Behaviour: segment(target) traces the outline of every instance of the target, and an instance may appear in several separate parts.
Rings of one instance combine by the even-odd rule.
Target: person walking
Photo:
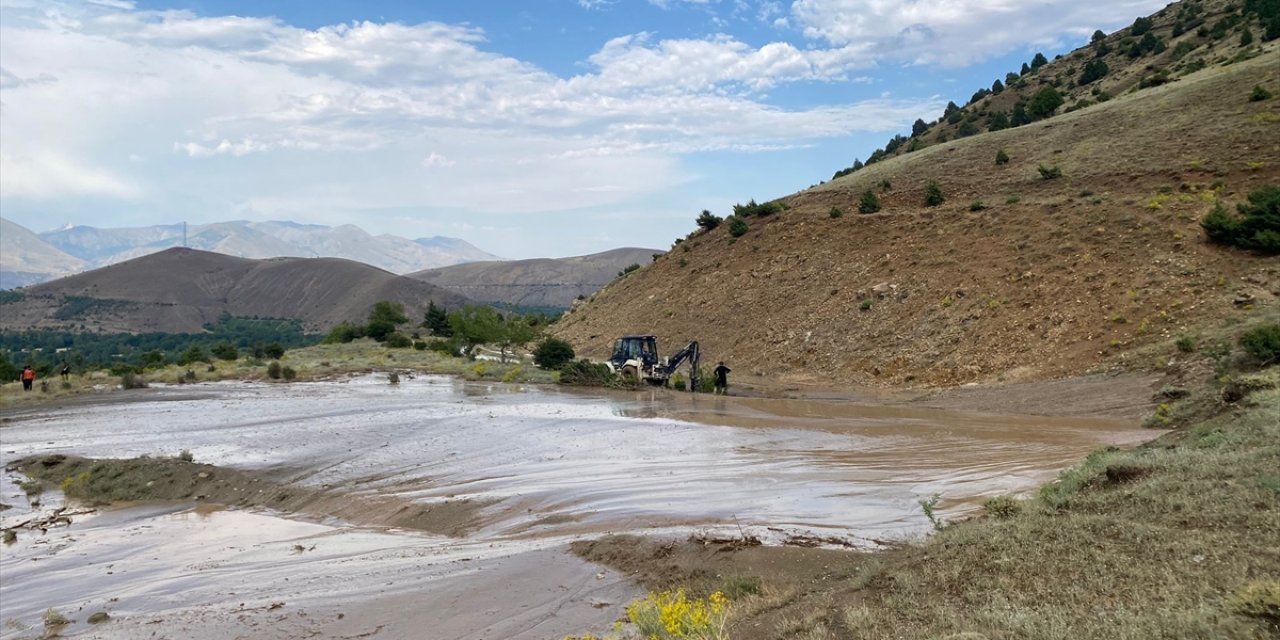
[[[727,394],[727,376],[731,371],[722,360],[713,372],[715,381],[714,384],[714,393],[723,395]]]
[[[36,374],[33,368],[29,365],[24,367],[21,373],[21,379],[24,391],[31,391]]]

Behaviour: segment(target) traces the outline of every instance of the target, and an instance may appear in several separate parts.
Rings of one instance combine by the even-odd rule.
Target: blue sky
[[[691,230],[700,209],[726,214],[733,203],[783,196],[823,180],[909,127],[916,118],[935,119],[949,99],[962,103],[1039,51],[1051,56],[1081,45],[1096,28],[1110,32],[1164,6],[1147,0],[792,0],[560,0],[451,2],[0,0],[0,215],[39,232],[67,222],[105,227],[245,219],[357,225],[373,233],[459,237],[508,258],[579,255],[621,246],[664,248]]]

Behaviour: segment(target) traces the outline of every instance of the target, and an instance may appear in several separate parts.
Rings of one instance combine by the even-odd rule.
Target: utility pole
[[[183,221],[183,247],[188,249],[187,221]]]

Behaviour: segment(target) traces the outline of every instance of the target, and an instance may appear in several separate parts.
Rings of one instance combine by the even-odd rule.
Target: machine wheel
[[[620,375],[624,377],[634,378],[638,383],[639,379],[639,373],[637,367],[630,365],[625,365],[620,371]]]

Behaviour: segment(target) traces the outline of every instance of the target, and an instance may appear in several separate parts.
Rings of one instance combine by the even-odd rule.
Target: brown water
[[[0,431],[0,462],[51,451],[99,457],[170,455],[189,448],[200,462],[267,471],[284,481],[424,504],[465,497],[488,503],[473,534],[461,539],[260,512],[224,511],[188,505],[123,509],[76,520],[73,527],[32,535],[0,550],[0,619],[0,638],[38,636],[40,613],[52,606],[77,621],[63,632],[95,637],[319,637],[546,638],[606,628],[637,590],[620,577],[562,552],[574,537],[627,532],[683,535],[691,530],[744,531],[776,541],[795,533],[838,537],[852,542],[915,535],[928,527],[917,501],[939,493],[944,518],[963,515],[985,496],[1031,489],[1100,445],[1135,443],[1155,435],[1124,421],[995,415],[832,401],[773,400],[696,396],[655,390],[624,394],[571,394],[550,389],[466,383],[428,376],[392,386],[373,376],[342,383],[271,385],[231,383],[151,390],[139,402],[67,407],[21,416]],[[6,526],[30,512],[10,476],[0,484]],[[116,618],[102,627],[89,627],[83,620],[100,609]]]

